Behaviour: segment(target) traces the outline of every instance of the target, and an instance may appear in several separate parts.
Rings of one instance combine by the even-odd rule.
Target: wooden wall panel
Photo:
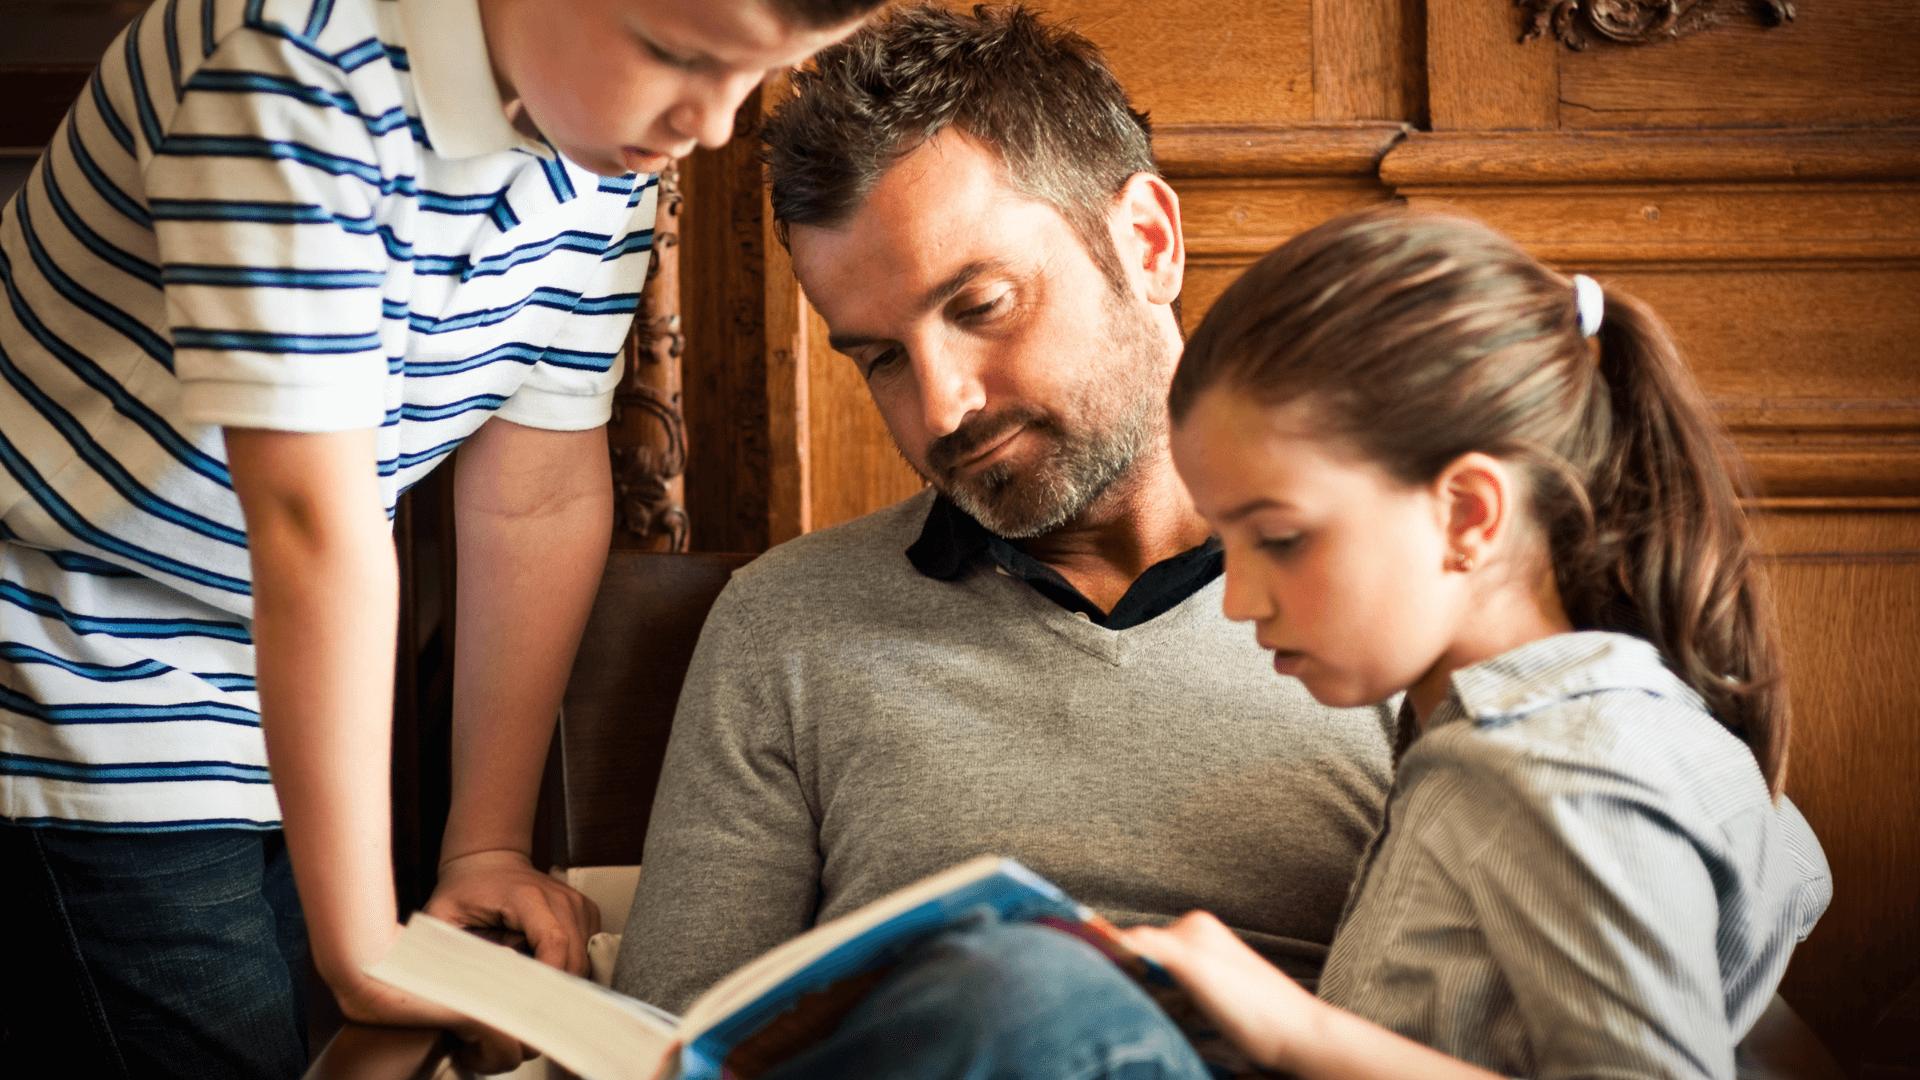
[[[697,151],[681,164],[685,203],[681,225],[681,305],[686,341],[682,372],[682,402],[688,442],[685,488],[691,550],[714,552],[760,551],[769,545],[769,407],[767,397],[767,333],[764,199],[757,157],[759,92],[750,95],[737,116],[734,139],[722,149]]]
[[[813,471],[810,414],[810,342],[825,336],[809,334],[810,325],[817,323],[793,275],[790,257],[772,228],[770,195],[763,192],[761,208],[766,262],[766,387],[769,431],[768,494],[768,543],[778,544],[815,528],[812,510]]]
[[[1313,17],[1312,0],[1214,0],[1202,12],[1189,5],[1118,0],[1056,0],[1043,6],[1050,18],[1071,23],[1102,48],[1139,109],[1149,112],[1155,124],[1305,121],[1314,118]]]
[[[1741,135],[1415,134],[1388,154],[1381,177],[1413,202],[1450,206],[1486,220],[1561,268],[1591,272],[1651,302],[1674,327],[1706,389],[1721,405],[1769,494],[1776,496],[1891,497],[1920,495],[1920,303],[1920,137],[1913,128],[1865,133],[1748,132]]]
[[[1314,0],[1312,38],[1314,119],[1324,121],[1391,120],[1423,125],[1427,119],[1425,0]]]
[[[1767,514],[1758,519],[1775,559],[1771,571],[1788,654],[1794,721],[1788,792],[1819,834],[1835,878],[1835,899],[1811,937],[1798,950],[1781,990],[1845,1063],[1854,1061],[1881,1008],[1920,977],[1920,807],[1912,788],[1920,770],[1920,668],[1914,644],[1920,641],[1920,508],[1899,512],[1838,511]]]
[[[1544,38],[1522,45],[1517,42],[1527,17],[1511,3],[1476,0],[1428,0],[1425,18],[1428,102],[1432,131],[1482,131],[1516,129],[1553,129],[1559,127],[1557,44]]]
[[[1803,125],[1807,126],[1878,125],[1920,122],[1920,6],[1909,0],[1824,0],[1797,4],[1794,21],[1771,29],[1743,19],[1679,41],[1632,47],[1602,43],[1584,51],[1560,50],[1560,123],[1569,128],[1616,128]]]

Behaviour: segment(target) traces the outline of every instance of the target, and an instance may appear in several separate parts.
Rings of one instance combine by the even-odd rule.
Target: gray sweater
[[[1270,959],[1311,984],[1334,931],[1354,869],[1378,823],[1389,776],[1386,709],[1332,710],[1316,704],[1297,681],[1276,676],[1249,628],[1222,617],[1220,579],[1153,621],[1115,632],[1070,613],[983,560],[951,583],[921,575],[903,554],[923,526],[933,496],[926,491],[895,506],[778,547],[734,575],[706,623],[683,691],[651,820],[640,883],[614,978],[619,989],[676,1012],[734,968],[810,927],[979,853],[1013,856],[1120,924],[1164,923],[1195,907],[1213,911]]]

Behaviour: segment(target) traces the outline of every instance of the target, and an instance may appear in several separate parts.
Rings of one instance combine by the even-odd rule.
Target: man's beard
[[[1024,403],[993,414],[972,416],[952,432],[928,444],[926,477],[958,506],[991,531],[1009,539],[1029,538],[1055,531],[1083,515],[1149,449],[1164,429],[1164,387],[1158,379],[1161,344],[1145,314],[1119,297],[1108,294],[1109,335],[1106,366],[1084,382],[1067,418]],[[1039,461],[1022,463],[999,462],[964,477],[955,475],[955,466],[1024,428],[1045,442]]]

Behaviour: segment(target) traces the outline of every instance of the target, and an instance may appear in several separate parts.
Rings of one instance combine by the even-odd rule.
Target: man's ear
[[[1113,221],[1116,249],[1130,276],[1138,275],[1145,298],[1158,305],[1170,303],[1179,296],[1183,284],[1185,253],[1178,196],[1161,177],[1142,172],[1131,176],[1116,199]]]
[[[1519,508],[1520,491],[1513,471],[1502,461],[1484,453],[1474,452],[1463,455],[1448,465],[1434,482],[1433,491],[1447,509],[1448,569],[1469,569],[1486,564],[1495,553],[1506,548]]]

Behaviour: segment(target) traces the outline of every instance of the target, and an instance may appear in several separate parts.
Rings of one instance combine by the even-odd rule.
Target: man
[[[1164,397],[1181,345],[1176,309],[1185,261],[1177,198],[1154,168],[1146,126],[1089,42],[1016,9],[969,16],[929,7],[903,11],[821,53],[766,129],[775,210],[805,292],[862,374],[901,452],[932,488],[891,508],[781,546],[739,573],[718,600],[692,662],[655,806],[643,872],[615,980],[623,990],[675,1010],[732,969],[793,935],[974,854],[1012,855],[1121,924],[1163,923],[1196,906],[1213,910],[1291,975],[1313,979],[1363,847],[1376,827],[1388,773],[1384,711],[1326,709],[1272,670],[1249,633],[1222,617],[1221,555],[1169,464]]]

